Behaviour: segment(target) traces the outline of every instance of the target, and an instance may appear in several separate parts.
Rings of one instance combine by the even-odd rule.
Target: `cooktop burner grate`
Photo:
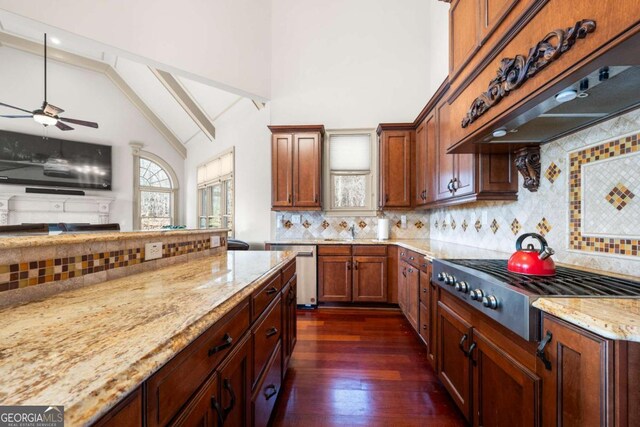
[[[509,285],[536,295],[557,296],[599,296],[622,297],[640,297],[640,282],[636,282],[609,276],[563,267],[557,267],[557,274],[553,276],[528,276],[507,271],[507,260],[451,259],[447,262],[471,268],[490,275]]]

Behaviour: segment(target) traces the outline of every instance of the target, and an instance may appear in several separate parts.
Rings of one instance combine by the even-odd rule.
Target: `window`
[[[138,164],[137,168],[138,174],[136,189],[137,196],[136,228],[144,230],[152,230],[175,225],[177,216],[176,201],[177,180],[174,173],[169,166],[160,159],[148,153],[141,153],[136,158]]]
[[[199,228],[226,228],[230,230],[229,236],[233,238],[234,218],[234,213],[233,209],[234,205],[234,151],[232,149],[221,154],[198,167],[197,173],[198,195],[198,224]]]
[[[325,204],[330,212],[335,212],[365,215],[375,215],[376,186],[372,184],[375,176],[375,158],[376,152],[374,142],[375,131],[327,131],[327,142],[325,152],[326,165],[325,176]]]

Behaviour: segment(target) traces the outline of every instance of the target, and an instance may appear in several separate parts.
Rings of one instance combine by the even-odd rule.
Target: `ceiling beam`
[[[254,105],[258,110],[261,110],[266,107],[264,106],[267,105],[263,102],[257,101],[253,99],[252,100],[252,101]]]
[[[61,50],[56,48],[48,47],[47,52],[49,58],[67,64],[79,67],[88,70],[105,74],[114,84],[145,117],[178,153],[185,159],[188,151],[179,139],[146,104],[133,90],[116,71],[113,67],[108,64],[92,59]],[[43,48],[42,44],[34,42],[18,37],[6,33],[0,32],[0,46],[3,46],[42,56],[43,54]]]
[[[212,141],[215,139],[215,127],[212,121],[199,105],[172,74],[156,69],[149,67],[154,74],[167,90],[181,106],[207,137]]]

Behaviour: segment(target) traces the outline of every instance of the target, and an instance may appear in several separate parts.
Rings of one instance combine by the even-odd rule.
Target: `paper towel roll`
[[[377,234],[378,240],[385,240],[389,239],[389,219],[379,218],[378,221],[378,227]]]

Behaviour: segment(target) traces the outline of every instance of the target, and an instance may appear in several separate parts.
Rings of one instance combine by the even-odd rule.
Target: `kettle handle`
[[[536,233],[525,233],[518,238],[516,242],[516,250],[518,251],[522,250],[522,244],[526,238],[531,237],[539,241],[542,245],[540,250],[539,253],[543,254],[548,247],[548,244],[545,238],[542,236]]]

